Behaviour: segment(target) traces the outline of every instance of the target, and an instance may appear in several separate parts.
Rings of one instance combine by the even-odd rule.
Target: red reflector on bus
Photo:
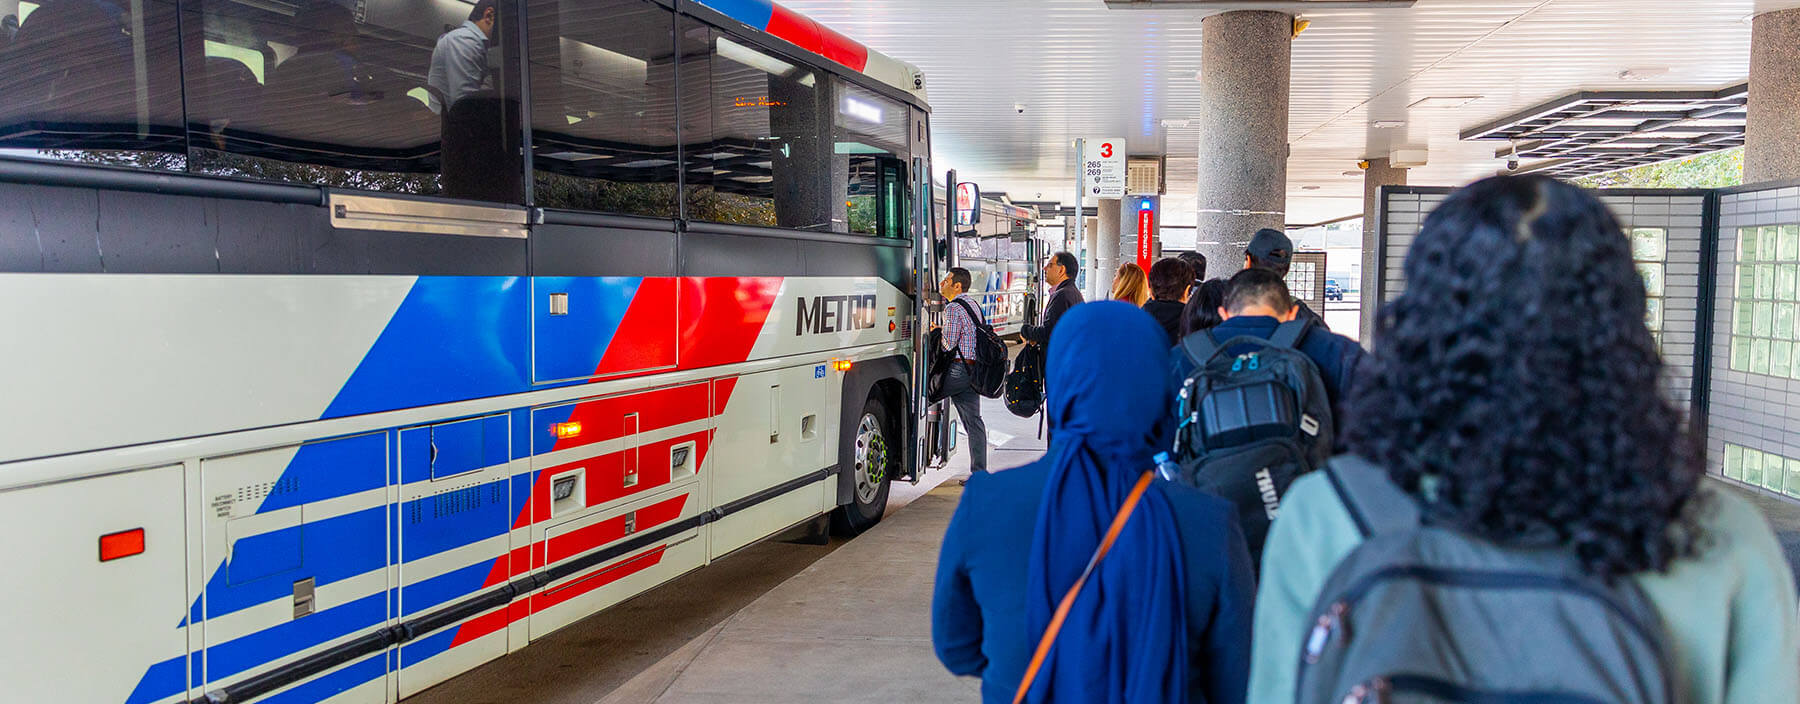
[[[582,424],[577,421],[558,423],[553,425],[553,431],[556,437],[560,439],[565,439],[577,437],[582,433]]]
[[[103,562],[139,554],[145,551],[145,530],[140,528],[101,536],[99,540],[99,559]]]

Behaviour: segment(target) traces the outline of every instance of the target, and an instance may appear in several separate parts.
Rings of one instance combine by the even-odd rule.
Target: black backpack
[[[1332,459],[1324,472],[1365,540],[1338,563],[1323,586],[1309,618],[1294,699],[1299,704],[1358,704],[1364,702],[1549,702],[1627,704],[1669,704],[1680,701],[1659,613],[1632,579],[1605,581],[1585,574],[1569,550],[1500,546],[1424,520],[1417,502],[1389,479],[1386,471],[1357,457]]]
[[[969,315],[974,324],[976,345],[973,356],[974,362],[970,380],[973,388],[982,396],[988,398],[1000,398],[1007,371],[1007,352],[1003,342],[976,309],[965,300],[954,299]]]
[[[1294,479],[1323,465],[1331,452],[1334,425],[1327,391],[1315,363],[1297,348],[1311,327],[1304,319],[1281,324],[1269,340],[1247,335],[1216,343],[1209,330],[1197,332],[1184,339],[1181,345],[1196,367],[1184,381],[1178,396],[1178,425],[1173,456],[1181,474],[1171,478],[1233,502],[1253,559],[1260,566],[1261,549],[1281,498]]]
[[[1022,347],[1013,361],[1012,370],[1006,375],[1005,390],[1005,401],[1007,409],[1016,416],[1026,418],[1036,415],[1041,409],[1044,401],[1044,353],[1041,345],[1029,344]]]

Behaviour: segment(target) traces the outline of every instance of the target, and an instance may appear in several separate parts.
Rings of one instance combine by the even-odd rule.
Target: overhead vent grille
[[[1127,161],[1126,186],[1127,193],[1133,195],[1159,195],[1164,193],[1164,178],[1163,157],[1129,157]]]
[[[1496,151],[1496,158],[1514,161],[1513,173],[1540,173],[1560,178],[1580,177],[1693,156],[1743,145],[1748,89],[1747,84],[1716,91],[1646,91],[1574,93],[1462,133],[1461,139],[1506,141],[1510,143]]]

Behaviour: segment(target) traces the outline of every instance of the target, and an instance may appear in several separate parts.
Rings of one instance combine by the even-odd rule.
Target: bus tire
[[[833,533],[851,537],[864,532],[880,521],[885,511],[892,478],[898,470],[902,449],[896,442],[896,422],[880,398],[872,395],[866,402],[856,423],[846,431],[844,442],[850,446],[850,464],[841,470],[849,473],[852,488],[849,502],[838,507],[832,516]]]

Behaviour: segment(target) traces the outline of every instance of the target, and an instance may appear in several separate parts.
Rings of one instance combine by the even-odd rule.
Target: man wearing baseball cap
[[[1289,271],[1293,250],[1293,244],[1290,238],[1282,232],[1276,229],[1264,228],[1255,233],[1246,249],[1245,269],[1256,268],[1269,269],[1285,279]],[[1298,310],[1297,318],[1310,319],[1315,327],[1329,330],[1322,317],[1314,311],[1299,296],[1292,298]]]

